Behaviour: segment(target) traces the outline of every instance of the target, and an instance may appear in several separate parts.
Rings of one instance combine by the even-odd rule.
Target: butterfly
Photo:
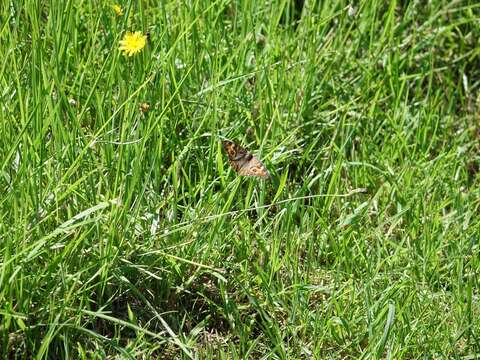
[[[264,164],[245,149],[239,145],[231,141],[226,140],[222,142],[223,147],[227,154],[229,162],[234,169],[239,175],[244,176],[254,176],[264,178],[269,178],[270,174]]]

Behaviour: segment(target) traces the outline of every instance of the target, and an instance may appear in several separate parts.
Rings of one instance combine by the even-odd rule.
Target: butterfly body
[[[234,169],[239,175],[244,176],[254,176],[264,178],[269,178],[270,174],[263,163],[245,149],[239,145],[231,141],[226,140],[222,142],[223,147],[227,154],[229,162]]]

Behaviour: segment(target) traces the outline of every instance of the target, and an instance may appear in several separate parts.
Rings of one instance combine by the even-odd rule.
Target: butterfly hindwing
[[[228,156],[229,162],[238,174],[242,176],[255,176],[265,178],[271,177],[264,164],[254,156],[245,149],[239,145],[231,141],[223,141],[222,144]]]

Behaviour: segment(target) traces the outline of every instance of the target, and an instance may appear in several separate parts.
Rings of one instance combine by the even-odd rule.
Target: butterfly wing
[[[264,165],[261,161],[254,157],[252,157],[249,161],[243,164],[238,171],[239,176],[240,175],[247,176],[256,176],[266,178],[270,177],[270,175],[268,171]]]
[[[248,152],[242,147],[241,146],[230,141],[223,141],[222,143],[224,148],[227,153],[228,157],[230,161],[238,161],[247,156]]]
[[[255,157],[242,147],[241,146],[230,141],[223,141],[223,146],[228,156],[229,162],[238,174],[242,176],[254,176],[266,178],[271,176],[268,171],[262,162]]]

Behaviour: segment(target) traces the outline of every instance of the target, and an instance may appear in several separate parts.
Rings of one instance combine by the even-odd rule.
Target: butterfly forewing
[[[222,143],[225,150],[228,156],[229,162],[238,174],[244,176],[255,176],[265,178],[271,177],[264,164],[258,159],[241,146],[230,141],[223,141]]]

